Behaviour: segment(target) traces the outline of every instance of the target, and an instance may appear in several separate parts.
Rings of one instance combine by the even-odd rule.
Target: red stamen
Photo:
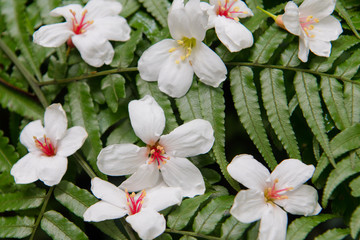
[[[233,17],[232,14],[241,13],[247,13],[243,11],[240,11],[239,7],[235,7],[232,9],[231,9],[237,0],[225,0],[225,4],[223,7],[220,0],[218,0],[218,9],[217,14],[220,16],[224,16],[224,17],[238,21],[238,19],[237,17]],[[228,5],[229,1],[231,1],[230,5]]]
[[[36,147],[42,151],[46,156],[52,156],[56,155],[56,150],[52,143],[51,144],[51,140],[44,135],[43,143],[39,140],[34,136],[33,136],[35,143]]]
[[[71,14],[73,15],[72,22],[72,28],[74,33],[78,35],[79,34],[81,34],[85,32],[86,28],[90,26],[93,22],[94,21],[88,21],[84,22],[86,14],[87,14],[87,10],[86,9],[82,12],[80,22],[78,21],[76,17],[76,13],[72,10],[70,9]]]
[[[125,189],[126,196],[127,200],[127,203],[129,207],[130,215],[136,214],[136,213],[140,212],[141,208],[143,204],[144,199],[146,195],[146,194],[145,190],[142,191],[139,197],[135,200],[135,196],[136,196],[134,192],[131,194],[128,193],[127,189]]]
[[[271,202],[275,200],[287,199],[288,198],[286,195],[278,194],[280,193],[292,190],[294,189],[291,187],[276,190],[276,184],[278,181],[278,179],[275,179],[273,186],[269,188],[265,189],[264,194],[265,198],[267,202]]]
[[[149,156],[149,160],[148,164],[150,164],[156,161],[158,165],[158,168],[162,167],[161,166],[161,164],[165,164],[167,159],[168,160],[171,158],[163,156],[165,155],[165,151],[163,147],[160,145],[156,144],[150,147]]]

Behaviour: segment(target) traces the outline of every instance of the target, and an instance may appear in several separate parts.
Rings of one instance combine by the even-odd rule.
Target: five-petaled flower
[[[118,41],[127,41],[130,37],[130,28],[124,18],[118,15],[122,11],[122,6],[119,2],[112,0],[90,0],[83,9],[79,3],[53,9],[50,13],[51,16],[63,16],[67,22],[43,26],[33,34],[33,41],[38,44],[45,47],[58,47],[66,42],[71,47],[76,46],[85,62],[95,67],[99,67],[104,64],[110,64],[114,55],[114,50],[109,40]]]
[[[120,218],[127,215],[126,220],[138,234],[143,239],[152,239],[160,235],[165,231],[166,223],[164,216],[157,212],[176,204],[180,204],[182,200],[181,191],[179,188],[175,188],[164,186],[159,186],[155,188],[144,190],[135,195],[135,193],[129,194],[127,190],[124,191],[114,185],[99,178],[93,178],[91,189],[94,195],[101,200],[88,208],[83,215],[85,221],[96,221],[94,222]]]
[[[67,129],[67,120],[65,112],[60,104],[53,104],[46,108],[44,119],[45,127],[43,127],[40,120],[33,121],[24,127],[20,135],[20,141],[28,150],[30,152],[20,159],[11,169],[11,175],[13,175],[17,184],[25,184],[33,182],[39,179],[49,186],[52,186],[60,182],[67,169],[67,156],[71,155],[77,151],[83,144],[87,137],[87,133],[84,128],[77,126]]]
[[[316,189],[308,185],[302,185],[312,176],[315,169],[313,165],[307,165],[296,159],[291,159],[283,160],[274,170],[271,174],[265,167],[250,155],[237,155],[227,167],[227,169],[230,175],[236,180],[249,189],[240,191],[236,196],[232,207],[230,213],[241,222],[248,223],[261,219],[259,231],[259,239],[274,240],[282,240],[286,238],[287,220],[287,216],[286,212],[293,214],[309,216],[318,214],[321,210],[318,200],[318,195]]]
[[[253,16],[252,12],[243,1],[239,0],[210,0],[210,4],[202,3],[202,7],[208,11],[209,17],[209,27],[211,28],[215,27],[216,34],[221,42],[232,52],[236,52],[241,50],[245,48],[251,47],[253,43],[253,37],[251,32],[239,22],[239,18],[243,18]]]
[[[218,87],[220,83],[226,79],[227,69],[219,56],[201,41],[205,38],[206,29],[208,22],[208,17],[204,10],[200,9],[200,0],[191,0],[184,6],[183,0],[174,0],[170,9],[168,16],[168,22],[170,33],[173,39],[165,39],[155,44],[145,51],[139,60],[138,65],[139,72],[142,79],[148,81],[158,81],[159,89],[165,93],[172,97],[182,97],[189,89],[192,83],[194,71],[202,82],[213,87]]]
[[[334,17],[330,15],[335,10],[335,0],[305,0],[299,7],[292,1],[288,2],[285,8],[285,12],[281,18],[280,25],[283,25],[286,30],[295,35],[299,36],[299,49],[298,56],[301,61],[307,62],[308,58],[309,50],[318,56],[329,57],[331,52],[331,45],[330,41],[336,40],[342,32],[342,28],[340,22]]]
[[[160,182],[164,181],[169,187],[180,187],[182,190],[182,195],[188,197],[203,194],[205,190],[205,184],[201,173],[197,167],[186,158],[192,156],[205,153],[209,151],[213,145],[214,139],[212,126],[208,121],[200,119],[196,119],[186,123],[178,127],[168,134],[161,136],[165,126],[165,116],[163,110],[152,97],[147,95],[140,100],[134,100],[129,103],[129,114],[132,126],[136,135],[148,146],[144,147],[139,147],[133,144],[117,144],[108,146],[101,151],[98,157],[97,165],[102,172],[108,175],[115,176],[133,174],[119,186],[124,189],[126,188],[132,191],[138,191],[156,186]]]

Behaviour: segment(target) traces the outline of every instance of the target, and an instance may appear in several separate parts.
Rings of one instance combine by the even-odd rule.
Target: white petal
[[[74,33],[71,28],[71,26],[67,23],[55,23],[57,24],[46,25],[39,28],[33,35],[33,39],[34,43],[38,44],[45,47],[58,47],[65,43]]]
[[[286,30],[295,35],[299,36],[301,32],[301,27],[299,17],[299,11],[298,7],[294,2],[290,1],[289,1],[285,7],[285,12],[282,17],[283,23],[286,29]]]
[[[331,50],[331,44],[329,41],[313,40],[309,40],[309,47],[311,51],[315,54],[319,56],[328,57],[330,56]]]
[[[161,176],[157,167],[157,164],[146,164],[148,163],[141,165],[135,173],[131,175],[132,176],[127,179],[119,186],[123,189],[128,189],[129,192],[135,192],[143,190],[149,188],[153,187],[160,181],[161,177]]]
[[[131,124],[136,135],[145,143],[150,145],[154,145],[158,140],[164,129],[165,125],[165,117],[163,109],[159,105],[152,96],[147,95],[139,100],[134,100],[130,102],[128,107]]]
[[[216,53],[203,43],[197,43],[195,49],[194,47],[192,53],[190,57],[191,59],[193,68],[195,73],[199,78],[202,82],[213,87],[218,87],[220,83],[226,79],[227,70],[225,65],[221,59]]]
[[[203,10],[200,6],[200,0],[189,0],[185,6],[186,17],[189,18],[191,37],[192,37],[200,41],[201,41],[205,38],[205,34],[207,29],[208,21],[208,15],[207,15],[205,10]]]
[[[335,0],[306,0],[300,5],[299,9],[300,13],[300,17],[303,17],[312,16],[315,18],[322,19],[328,16],[334,11],[335,7]]]
[[[104,201],[99,201],[88,208],[84,213],[83,218],[84,216],[84,221],[87,221],[98,222],[111,219],[115,219],[120,218],[126,215],[127,214],[127,210],[115,206]]]
[[[166,222],[164,216],[153,210],[149,209],[145,209],[137,213],[126,217],[126,220],[131,226],[138,234],[141,239],[153,239],[162,234],[165,230],[166,226]]]
[[[190,19],[187,17],[185,9],[183,3],[183,1],[174,1],[171,8],[170,8],[168,16],[168,24],[170,33],[173,39],[180,40],[184,37],[192,38],[191,32],[190,29],[191,28],[190,23]]]
[[[16,162],[13,166],[10,173],[14,178],[16,183],[19,184],[25,184],[33,182],[37,180],[38,180],[37,173],[37,160],[39,156],[40,155],[29,153],[23,157]]]
[[[311,32],[315,34],[314,39],[319,40],[328,41],[332,41],[337,39],[342,32],[343,31],[340,23],[336,18],[332,16],[328,16],[312,26],[314,26],[314,28]]]
[[[171,57],[164,63],[160,71],[159,75],[158,84],[161,91],[174,98],[178,98],[184,96],[189,89],[192,83],[194,70],[189,61],[189,59],[181,60],[182,50],[179,50],[172,53]]]
[[[138,68],[140,75],[143,80],[150,81],[158,81],[160,71],[165,62],[170,58],[170,54],[169,50],[173,48],[179,47],[175,40],[171,39],[165,39],[155,44],[145,51],[143,53],[138,62]]]
[[[57,155],[63,156],[65,157],[69,156],[73,154],[79,149],[80,149],[83,144],[85,141],[88,135],[86,131],[83,127],[77,126],[76,126],[69,129],[65,132],[65,136],[58,142],[57,147]]]
[[[82,6],[78,4],[70,4],[62,7],[58,7],[54,9],[50,12],[50,15],[56,17],[63,16],[66,20],[67,22],[71,23],[72,21],[73,16],[71,12],[69,11],[71,10],[77,14],[75,15],[79,15],[80,16],[82,12]]]
[[[127,23],[125,18],[118,16],[110,16],[102,18],[94,20],[93,27],[96,28],[92,31],[95,31],[100,35],[105,38],[109,40],[120,41],[126,41],[130,39],[130,33],[131,29]]]
[[[52,186],[58,184],[61,180],[65,173],[67,169],[67,158],[60,156],[56,155],[52,157],[42,156],[38,159],[37,174],[40,180],[44,182],[45,185]]]
[[[259,234],[258,239],[261,240],[285,240],[286,236],[287,224],[287,216],[286,212],[282,210],[282,209],[275,205],[271,205],[271,206],[267,208],[263,215],[261,219],[259,230]]]
[[[57,141],[63,138],[66,132],[68,122],[67,119],[66,114],[61,105],[62,104],[53,104],[46,108],[46,109],[44,117],[44,123],[46,134],[46,136],[52,140],[53,141]]]
[[[262,216],[268,207],[266,202],[264,200],[264,194],[261,192],[249,189],[250,190],[241,190],[236,196],[234,200],[234,204],[230,210],[231,215],[232,215],[238,220],[244,223],[250,223],[259,220]]]
[[[98,165],[99,170],[107,175],[114,176],[118,176],[130,174],[134,173],[140,166],[140,165],[144,164],[147,159],[147,148],[141,148],[135,145],[131,144],[115,144],[105,147],[107,148],[102,149],[98,156],[97,167]]]
[[[122,4],[118,2],[113,0],[91,0],[85,5],[84,9],[88,10],[87,17],[90,19],[101,18],[107,16],[113,16],[117,15],[121,12],[122,8]]]
[[[176,204],[180,204],[182,200],[182,192],[180,188],[167,187],[161,186],[163,187],[158,187],[152,188],[147,191],[146,192],[146,198],[145,196],[143,207],[145,208],[149,208],[153,209],[157,211],[160,211],[167,208],[168,207]]]
[[[253,37],[251,32],[245,27],[240,23],[234,20],[222,16],[216,18],[215,23],[215,27],[216,33],[220,41],[228,48],[230,52],[237,52],[245,48],[251,47],[253,44]]]
[[[97,177],[91,180],[91,190],[94,195],[98,198],[102,200],[120,208],[127,209],[127,204],[126,194],[122,190],[111,183],[103,180]]]
[[[199,169],[195,165],[185,158],[181,158],[171,157],[160,169],[164,180],[168,186],[175,187],[180,187],[182,190],[182,195],[185,197],[194,197],[195,195],[199,195],[204,194],[205,190],[205,184],[201,173]]]
[[[214,141],[214,133],[213,129],[211,125],[208,121],[201,119],[195,119],[180,126],[176,128],[171,132],[167,135],[161,136],[159,143],[160,145],[164,146],[166,153],[171,156],[180,157],[188,157],[206,153],[210,150],[213,145]]]
[[[318,194],[316,189],[310,186],[306,185],[303,185],[293,191],[286,192],[285,194],[288,198],[289,199],[276,200],[275,203],[283,207],[285,211],[286,211],[292,214],[299,215],[304,215],[306,216],[313,215],[318,206]]]
[[[316,215],[317,215],[321,212],[322,208],[319,203],[318,205],[317,203],[317,205],[313,213],[309,214],[309,216]]]
[[[249,9],[245,3],[246,2],[240,1],[235,1],[235,2],[232,7],[231,10],[234,10],[234,8],[238,7],[240,12],[241,13],[235,13],[231,15],[234,16],[241,18],[245,18],[254,15],[250,8]]]
[[[299,160],[295,159],[288,159],[282,161],[274,170],[271,174],[270,178],[272,183],[276,179],[278,179],[278,183],[276,185],[277,189],[282,189],[290,187],[296,189],[306,182],[310,178],[311,178],[314,172],[315,168],[313,165],[307,165]]]
[[[79,51],[84,61],[90,65],[95,67],[99,67],[104,64],[110,64],[113,58],[114,50],[112,46],[108,40],[102,36],[98,35],[96,32],[90,33],[88,31],[82,34],[72,36],[72,41],[73,43]]]
[[[42,125],[41,122],[41,120],[37,120],[31,122],[25,126],[20,135],[20,142],[27,148],[29,152],[31,152],[35,151],[35,152],[39,151],[35,144],[34,137],[39,138],[37,139],[43,138],[44,134],[45,134],[45,130]]]
[[[309,47],[308,41],[306,37],[301,37],[300,35],[299,42],[299,46],[298,57],[302,62],[306,62],[308,61]],[[302,34],[303,36],[303,33]]]
[[[269,171],[259,162],[253,158],[253,156],[245,154],[241,154],[234,157],[234,158],[228,166],[227,170],[232,177],[240,183],[248,188],[263,192],[267,185],[266,181],[270,175]]]

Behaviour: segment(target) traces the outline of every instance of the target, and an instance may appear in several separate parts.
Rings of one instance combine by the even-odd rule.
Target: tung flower
[[[14,165],[11,170],[11,175],[13,175],[17,184],[25,184],[33,182],[39,179],[49,186],[52,186],[60,182],[67,169],[67,156],[71,155],[81,147],[87,137],[87,133],[84,128],[77,126],[67,129],[67,120],[65,112],[60,104],[53,104],[46,108],[44,119],[45,127],[43,127],[40,120],[30,122],[22,131],[20,135],[20,142],[30,151]]]
[[[227,168],[230,175],[236,180],[249,189],[240,191],[236,196],[232,207],[230,213],[241,222],[249,223],[260,219],[259,239],[264,240],[283,240],[286,238],[287,220],[287,216],[286,212],[293,214],[309,216],[318,214],[321,210],[318,200],[318,195],[316,189],[307,185],[303,185],[313,174],[315,168],[311,165],[306,165],[300,161],[295,159],[288,159],[281,162],[274,170],[271,174],[265,167],[250,155],[239,155],[234,158]]]
[[[110,64],[114,55],[114,50],[109,40],[118,41],[127,41],[130,37],[130,28],[124,18],[117,15],[122,11],[122,6],[119,2],[112,0],[90,0],[83,9],[79,3],[53,9],[49,14],[54,17],[63,16],[67,22],[43,26],[33,34],[33,41],[38,44],[45,47],[58,47],[67,41],[70,47],[75,46],[79,51],[85,62],[95,67],[99,67],[104,64]]]
[[[213,87],[218,87],[221,82],[225,80],[227,71],[225,66],[220,57],[202,42],[205,37],[207,22],[207,14],[201,9],[199,0],[191,0],[184,6],[183,0],[174,0],[170,9],[168,16],[168,22],[170,33],[173,39],[165,39],[155,44],[145,51],[139,60],[138,67],[141,78],[147,81],[158,81],[159,89],[172,97],[180,97],[184,95],[191,86],[194,72],[202,82]]]
[[[251,32],[239,22],[239,18],[243,18],[253,16],[252,12],[243,1],[239,0],[210,0],[210,5],[206,3],[202,3],[202,7],[208,11],[209,17],[209,28],[215,27],[216,34],[221,42],[232,52],[236,52],[241,50],[245,48],[251,47],[253,43],[253,37]]]
[[[168,134],[161,136],[165,126],[165,116],[162,109],[151,96],[146,96],[140,100],[134,100],[129,103],[129,114],[132,126],[136,134],[147,146],[142,148],[132,144],[119,144],[111,145],[103,149],[99,154],[97,164],[100,170],[105,174],[115,176],[133,174],[119,186],[122,188],[126,188],[132,191],[138,191],[155,186],[163,180],[169,187],[180,187],[182,190],[182,195],[186,197],[191,197],[204,193],[205,189],[204,181],[199,169],[186,158],[192,156],[208,152],[211,148],[214,141],[213,130],[211,124],[207,121],[200,119],[196,119],[186,123],[178,127]]]
[[[126,220],[138,234],[143,239],[152,239],[160,235],[165,231],[166,223],[164,216],[158,212],[170,206],[181,203],[182,198],[180,189],[163,186],[142,191],[135,195],[135,193],[129,194],[127,190],[123,191],[114,185],[99,178],[94,178],[91,182],[92,184],[91,189],[94,195],[101,200],[88,208],[83,215],[85,221],[92,221],[97,222],[112,219],[120,218],[127,215]]]

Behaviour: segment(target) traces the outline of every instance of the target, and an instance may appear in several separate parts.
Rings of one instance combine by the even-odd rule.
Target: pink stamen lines
[[[73,16],[72,20],[72,24],[73,32],[78,35],[84,33],[87,27],[88,28],[93,22],[93,20],[84,22],[86,14],[87,14],[87,10],[86,9],[82,12],[80,22],[78,21],[76,17],[76,13],[72,10],[71,9],[69,10]]]
[[[146,191],[144,189],[141,193],[139,197],[135,200],[135,193],[129,194],[126,188],[125,190],[127,200],[127,204],[129,207],[130,214],[128,215],[132,215],[137,213],[140,212],[141,209],[144,201],[144,199],[146,195]]]
[[[275,179],[273,186],[269,188],[265,189],[265,190],[264,194],[267,201],[279,200],[283,199],[287,199],[288,198],[286,195],[278,194],[281,193],[286,192],[294,189],[291,187],[286,188],[282,189],[276,189],[276,184],[278,181],[278,179]]]
[[[244,13],[248,13],[245,11],[240,11],[239,7],[234,7],[233,9],[233,6],[237,0],[230,0],[225,0],[225,4],[223,7],[221,0],[218,0],[218,5],[217,14],[220,16],[224,16],[224,17],[232,19],[236,21],[239,21],[238,17],[233,17],[232,14]],[[231,1],[230,5],[229,3]]]
[[[165,164],[167,160],[171,159],[169,157],[164,157],[165,152],[164,148],[160,145],[155,144],[154,146],[150,147],[149,157],[149,161],[148,164],[155,162],[158,164],[158,168],[162,167],[161,166],[161,164]]]
[[[51,140],[44,135],[44,139],[42,143],[40,140],[39,140],[34,136],[33,136],[35,143],[36,147],[42,151],[46,156],[54,156],[56,153],[55,148],[51,142]]]

